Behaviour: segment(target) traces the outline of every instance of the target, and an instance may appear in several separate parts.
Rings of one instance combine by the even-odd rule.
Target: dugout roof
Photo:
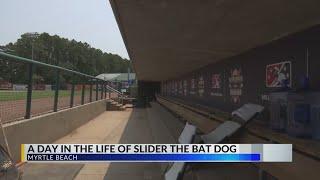
[[[139,80],[161,81],[179,76],[185,74],[208,64],[216,62],[228,57],[233,56],[248,50],[267,43],[292,33],[306,29],[320,22],[320,0],[267,0],[263,1],[251,0],[203,0],[199,1],[191,0],[110,0],[119,27],[131,60],[132,60],[135,71]]]

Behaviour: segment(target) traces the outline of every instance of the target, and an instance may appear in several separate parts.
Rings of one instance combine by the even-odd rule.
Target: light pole
[[[32,54],[31,59],[34,60],[34,44],[35,38],[36,38],[40,35],[36,32],[30,32],[25,34],[27,35],[26,36],[30,38],[32,38],[32,45],[31,43],[32,49]]]
[[[32,97],[33,81],[33,72],[34,68],[32,63],[29,63],[28,76],[28,81],[27,92],[26,105],[26,109],[25,118],[28,119],[31,117],[31,105]],[[30,38],[34,41],[34,40],[38,35],[38,33],[26,33],[26,36]],[[32,60],[33,58],[33,43],[32,41]]]

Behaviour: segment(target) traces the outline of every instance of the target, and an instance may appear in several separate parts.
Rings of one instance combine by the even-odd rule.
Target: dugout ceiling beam
[[[131,60],[132,60],[138,79],[142,80],[159,81],[177,77],[209,64],[240,53],[280,38],[289,34],[303,30],[320,23],[320,0],[269,0],[265,1],[249,0],[233,1],[235,0],[203,0],[199,1],[189,0],[110,0],[114,13]]]

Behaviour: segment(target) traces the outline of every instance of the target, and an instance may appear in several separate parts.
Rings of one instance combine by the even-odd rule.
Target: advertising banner
[[[266,87],[291,87],[291,63],[290,61],[286,61],[284,62],[277,63],[273,64],[270,64],[266,66]]]

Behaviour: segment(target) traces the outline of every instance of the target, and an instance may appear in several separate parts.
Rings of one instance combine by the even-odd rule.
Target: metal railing
[[[0,52],[0,57],[6,58],[4,59],[0,58],[0,60],[22,62],[28,64],[27,83],[26,82],[27,88],[25,114],[24,118],[29,119],[31,116],[32,99],[33,87],[34,83],[33,82],[34,71],[36,67],[40,66],[49,68],[56,71],[55,76],[54,100],[53,103],[53,112],[57,112],[59,110],[58,108],[60,80],[60,76],[62,72],[65,72],[73,75],[74,76],[79,76],[83,77],[89,81],[85,82],[90,84],[89,97],[89,102],[91,102],[99,100],[99,89],[101,93],[100,95],[100,99],[107,99],[107,93],[109,93],[109,99],[111,92],[116,93],[117,97],[122,99],[124,94],[108,85],[108,81],[103,80],[90,75],[69,69],[65,68],[55,65],[48,64],[30,59],[9,54],[4,52]],[[70,108],[74,106],[75,86],[74,82],[71,84],[70,103]],[[81,105],[85,104],[85,92],[86,84],[82,84],[81,95]],[[93,98],[93,87],[95,84],[95,98]]]

